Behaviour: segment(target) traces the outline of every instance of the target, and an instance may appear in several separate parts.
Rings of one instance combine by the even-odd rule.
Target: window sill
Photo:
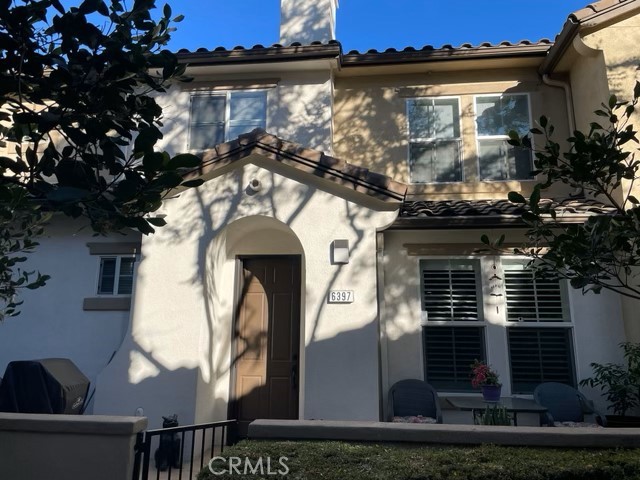
[[[83,311],[129,311],[131,306],[131,296],[107,296],[105,297],[95,297],[85,298],[83,301]]]

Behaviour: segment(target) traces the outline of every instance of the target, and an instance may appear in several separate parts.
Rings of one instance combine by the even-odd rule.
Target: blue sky
[[[504,40],[515,42],[523,39],[536,40],[543,38],[553,39],[560,30],[569,13],[585,6],[589,0],[340,0],[337,18],[337,38],[342,44],[345,51],[356,49],[361,51],[373,48],[381,50],[391,47],[400,49],[409,46],[419,47],[429,44],[437,47],[449,43],[456,46],[466,42],[476,44],[486,41],[497,43]],[[271,45],[279,40],[279,0],[168,0],[175,14],[182,13],[185,19],[174,34],[170,47],[174,50],[181,48],[195,49],[200,47],[213,48],[219,46],[231,48],[237,45],[252,46],[256,44]],[[165,2],[157,0],[158,7]]]

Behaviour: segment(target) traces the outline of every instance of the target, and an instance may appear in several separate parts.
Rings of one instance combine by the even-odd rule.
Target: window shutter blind
[[[509,327],[508,336],[512,381],[512,389],[514,393],[531,393],[538,384],[545,382],[557,382],[575,386],[575,380],[570,332],[571,328],[543,328]]]
[[[425,373],[426,381],[433,385],[436,389],[443,391],[461,391],[472,390],[470,379],[471,365],[476,359],[481,360],[485,359],[483,327],[464,327],[458,326],[448,327],[436,326],[434,327],[423,327],[423,340],[425,356]]]
[[[423,311],[428,312],[428,321],[475,321],[480,320],[478,305],[478,282],[476,270],[473,263],[457,264],[448,262],[427,260],[422,262],[422,291]]]
[[[532,271],[521,269],[505,269],[505,280],[507,320],[511,322],[559,322],[568,320],[563,305],[561,286],[558,279],[535,279]]]

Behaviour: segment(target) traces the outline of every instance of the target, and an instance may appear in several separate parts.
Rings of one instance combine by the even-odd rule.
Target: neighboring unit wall
[[[152,425],[159,425],[162,415],[177,413],[182,424],[227,418],[232,366],[232,323],[235,293],[235,257],[242,254],[303,254],[303,282],[301,340],[300,417],[305,418],[379,420],[377,304],[376,299],[376,229],[385,227],[395,219],[397,211],[380,211],[381,204],[362,195],[346,194],[347,189],[335,187],[313,176],[257,157],[237,165],[235,169],[167,202],[164,211],[168,225],[143,241],[143,260],[140,265],[132,314],[132,325],[122,349],[99,379],[96,407],[98,413],[126,413],[142,406]],[[330,243],[336,239],[348,239],[351,252],[349,264],[341,266],[330,263]],[[355,291],[355,302],[344,305],[326,304],[329,289],[347,289]],[[256,194],[247,188],[249,180],[259,179],[263,187]]]
[[[89,379],[93,382],[118,349],[128,327],[129,310],[83,310],[85,299],[96,298],[100,261],[100,255],[91,255],[88,243],[138,243],[140,235],[135,233],[105,237],[95,237],[86,222],[70,220],[57,214],[45,229],[45,235],[39,239],[40,244],[24,266],[25,270],[37,270],[52,277],[46,286],[32,291],[20,291],[20,299],[24,300],[19,316],[5,319],[0,325],[0,377],[9,361],[55,357],[70,358]]]
[[[566,99],[563,91],[543,84],[535,69],[525,69],[441,72],[437,71],[420,74],[361,76],[348,77],[344,72],[336,80],[336,90],[334,127],[335,155],[389,176],[409,184],[407,98],[453,96],[460,98],[462,149],[464,172],[464,181],[459,183],[418,185],[413,188],[414,192],[429,195],[429,199],[472,198],[505,198],[509,190],[530,191],[535,181],[482,182],[478,180],[477,153],[474,96],[483,94],[528,93],[530,98],[530,113],[533,123],[543,114],[547,115],[556,127],[556,137],[562,139],[567,137]]]
[[[619,100],[631,100],[635,83],[640,77],[640,56],[638,52],[640,41],[640,15],[636,15],[592,32],[588,30],[579,37],[574,40],[574,46],[580,54],[572,53],[572,57],[564,61],[568,63],[573,58],[573,62],[570,67],[570,74],[577,128],[588,132],[590,122],[596,121],[602,123],[605,119],[595,116],[594,110],[601,108],[601,102],[606,103],[610,95],[616,95]],[[640,322],[637,315],[640,302],[629,298],[623,298],[623,307],[626,333],[630,341],[640,341]],[[630,117],[635,130],[640,130],[640,116],[637,111]],[[635,152],[639,144],[629,142],[625,148]],[[640,187],[636,184],[633,188],[634,196],[640,195]],[[628,189],[629,185],[625,182],[622,187]]]
[[[468,244],[477,244],[476,248],[481,249],[480,236],[486,232],[479,230],[435,231],[385,231],[384,276],[385,280],[384,301],[384,312],[381,324],[382,340],[386,348],[386,359],[382,359],[384,406],[389,387],[399,380],[410,378],[424,379],[424,363],[421,326],[422,316],[419,263],[421,258],[435,258],[408,255],[405,244],[439,244],[439,251],[445,244],[448,251],[456,252],[456,244],[464,244],[468,252]],[[618,344],[625,340],[625,336],[620,307],[620,299],[617,295],[607,292],[597,295],[591,293],[583,296],[580,291],[569,289],[569,307],[573,324],[572,331],[575,368],[575,376],[578,381],[592,374],[590,362],[619,362],[621,358]],[[486,329],[491,328],[493,333],[485,334],[485,342],[488,361],[499,373],[503,382],[503,395],[511,394],[509,362],[504,316],[492,304],[492,292],[484,291]],[[520,242],[523,237],[516,230],[504,231],[492,231],[495,236],[505,233],[507,242]],[[603,408],[606,404],[597,390],[585,389],[586,394]],[[437,256],[442,259],[449,257]]]

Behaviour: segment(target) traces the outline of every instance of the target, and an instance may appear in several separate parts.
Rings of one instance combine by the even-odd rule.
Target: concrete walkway
[[[440,424],[433,425],[374,422],[336,421],[314,420],[256,420],[249,425],[249,438],[256,439],[286,440],[291,439],[362,441],[383,442],[411,442],[431,444],[467,445],[489,444],[513,446],[600,448],[631,447],[640,447],[640,429],[592,428],[491,426]]]

